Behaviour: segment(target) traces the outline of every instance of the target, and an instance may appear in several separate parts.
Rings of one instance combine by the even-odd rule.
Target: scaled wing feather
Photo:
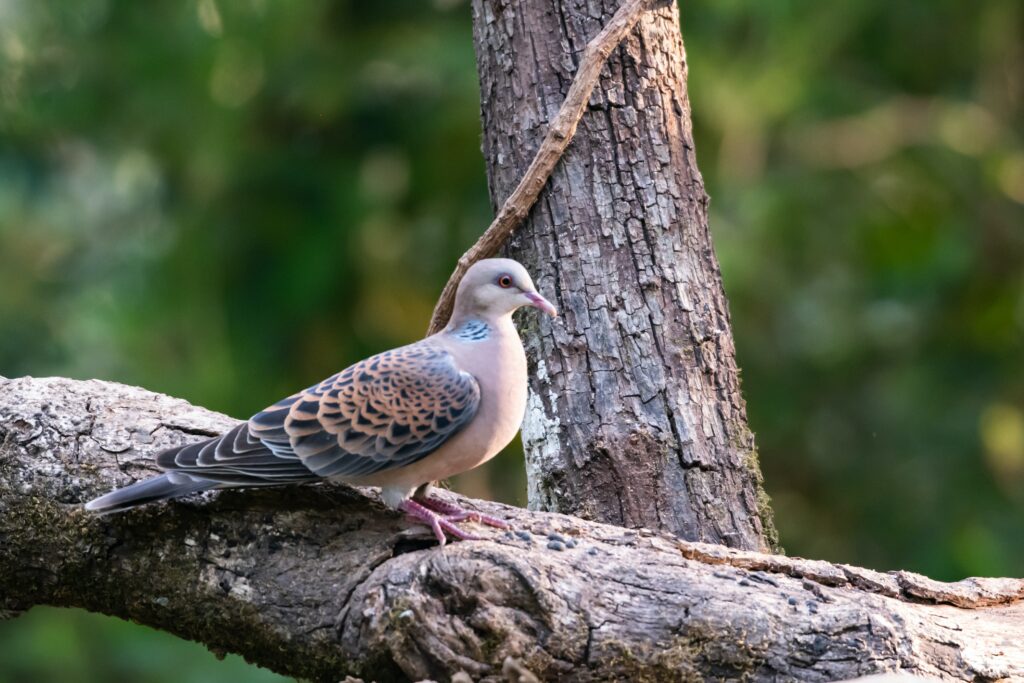
[[[470,374],[460,371],[450,353],[435,344],[425,341],[370,357],[253,417],[249,422],[251,433],[276,452],[294,454],[312,471],[321,476],[359,476],[410,464],[432,452],[470,421],[478,409],[480,397],[479,385]]]

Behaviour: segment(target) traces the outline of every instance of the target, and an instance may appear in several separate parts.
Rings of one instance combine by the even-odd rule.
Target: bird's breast
[[[468,354],[461,367],[475,376],[482,392],[477,417],[453,441],[464,435],[465,444],[460,444],[459,453],[452,458],[462,471],[474,467],[491,458],[508,445],[520,428],[525,412],[527,396],[527,369],[525,353],[514,328],[511,333],[494,339],[493,348],[484,353]]]

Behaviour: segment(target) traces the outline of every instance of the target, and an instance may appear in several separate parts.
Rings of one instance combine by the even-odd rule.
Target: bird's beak
[[[553,317],[558,317],[558,310],[546,299],[538,293],[534,292],[524,292],[525,295],[530,302],[530,306],[536,308]]]

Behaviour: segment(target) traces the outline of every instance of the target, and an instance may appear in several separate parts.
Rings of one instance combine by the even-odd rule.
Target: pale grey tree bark
[[[532,363],[531,400],[523,430],[528,467],[530,506],[628,526],[663,529],[687,538],[758,550],[773,548],[777,541],[741,393],[727,305],[707,223],[707,197],[695,160],[686,87],[686,63],[675,2],[647,12],[610,58],[574,138],[508,253],[527,264],[542,291],[555,297],[564,317],[526,334]],[[473,0],[474,37],[480,81],[484,152],[493,204],[498,207],[522,176],[567,91],[583,48],[617,9],[617,0]]]
[[[341,681],[348,673],[369,680],[446,680],[460,672],[484,681],[524,680],[595,681],[639,680],[832,681],[870,673],[899,671],[967,681],[1024,681],[1024,581],[976,578],[949,585],[904,572],[889,573],[685,542],[669,535],[598,524],[559,514],[526,511],[481,501],[459,502],[512,520],[530,539],[485,529],[488,539],[436,548],[428,534],[409,535],[405,521],[379,504],[372,493],[324,485],[217,493],[100,518],[81,510],[82,501],[153,472],[152,457],[160,449],[223,431],[238,421],[141,389],[106,382],[26,378],[0,381],[0,619],[40,604],[83,607],[153,626],[284,673],[317,681]],[[548,533],[558,533],[573,547],[549,548]]]

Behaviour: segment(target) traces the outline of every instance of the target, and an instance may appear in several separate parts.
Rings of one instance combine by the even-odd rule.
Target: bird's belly
[[[437,467],[439,472],[437,476],[429,477],[430,481],[450,477],[478,466],[494,457],[510,443],[520,428],[525,410],[526,388],[524,383],[521,400],[519,396],[508,396],[490,406],[492,414],[482,415],[454,437],[438,451],[426,459],[434,459],[436,455],[437,464],[431,463],[431,467]]]

